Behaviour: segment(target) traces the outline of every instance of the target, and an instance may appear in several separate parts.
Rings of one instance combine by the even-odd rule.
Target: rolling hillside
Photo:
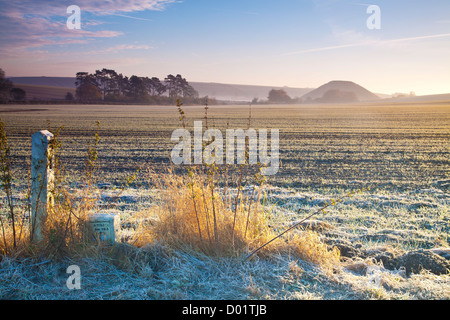
[[[11,77],[9,78],[13,83],[18,84],[36,85],[45,86],[56,87],[71,88],[75,88],[75,81],[76,81],[75,77],[47,77],[44,76],[40,77]]]
[[[56,86],[36,85],[24,84],[14,83],[14,87],[20,88],[26,91],[26,100],[61,100],[65,99],[67,92],[69,92],[75,95],[75,88],[61,87]]]

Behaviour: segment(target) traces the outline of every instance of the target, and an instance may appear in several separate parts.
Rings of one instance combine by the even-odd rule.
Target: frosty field
[[[36,263],[5,258],[0,262],[0,298],[11,299],[319,299],[450,299],[450,275],[436,270],[448,266],[450,254],[450,195],[450,101],[415,104],[293,105],[221,106],[210,106],[206,120],[204,107],[183,106],[188,130],[192,130],[194,120],[208,122],[209,127],[243,129],[248,126],[250,111],[252,129],[280,129],[280,168],[277,175],[269,177],[265,185],[267,211],[272,229],[280,231],[318,209],[325,203],[359,189],[364,189],[314,218],[303,227],[317,232],[325,244],[339,248],[341,255],[340,263],[331,274],[311,263],[285,255],[253,259],[243,264],[226,257],[209,257],[197,252],[174,251],[160,244],[151,248],[132,248],[133,268],[125,268],[115,258],[112,263],[95,257],[85,257],[78,261],[83,270],[84,288],[79,291],[68,291],[65,285],[65,262]],[[44,129],[65,126],[61,133],[61,161],[75,193],[80,187],[79,178],[83,171],[88,145],[96,131],[96,121],[100,121],[98,189],[101,195],[97,208],[120,211],[123,227],[119,236],[125,242],[133,231],[127,223],[134,213],[152,206],[159,192],[149,182],[143,169],[118,198],[114,196],[129,176],[139,168],[151,168],[157,172],[170,165],[171,133],[181,127],[177,107],[133,106],[42,105],[36,106],[5,105],[0,107],[0,118],[5,122],[17,178],[14,182],[18,201],[23,199],[27,183],[25,176],[30,164],[31,134]],[[418,271],[410,254],[418,252],[429,261],[431,266]],[[250,192],[254,180],[250,169],[245,177],[247,188],[243,192]],[[183,175],[187,168],[177,167],[176,171]]]

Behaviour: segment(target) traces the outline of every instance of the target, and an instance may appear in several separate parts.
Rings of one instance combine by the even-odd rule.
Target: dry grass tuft
[[[20,237],[16,237],[15,246],[13,246],[14,240],[13,232],[11,224],[5,224],[3,229],[0,233],[2,239],[0,242],[0,254],[7,252],[9,257],[34,258],[42,257],[49,258],[60,258],[65,256],[88,255],[93,256],[95,251],[97,256],[102,245],[101,243],[95,241],[95,237],[91,228],[88,222],[90,215],[96,212],[96,208],[91,188],[85,188],[81,201],[74,201],[75,196],[69,193],[67,189],[63,189],[59,190],[60,196],[54,204],[48,207],[48,213],[42,233],[42,240],[31,239],[32,232],[30,221],[26,221],[20,229]]]
[[[340,255],[340,251],[336,247],[330,250],[328,246],[324,243],[316,232],[306,230],[301,232],[296,232],[288,238],[285,242],[277,245],[278,250],[297,256],[303,260],[308,261],[321,266],[328,270],[330,270],[339,265]]]
[[[252,197],[241,194],[236,202],[236,195],[225,194],[217,188],[212,188],[207,174],[199,172],[191,172],[188,179],[174,174],[170,169],[165,173],[150,173],[151,181],[157,184],[157,189],[161,190],[159,204],[151,209],[134,216],[134,221],[141,221],[136,230],[135,238],[131,242],[140,247],[156,241],[179,249],[186,248],[199,251],[206,255],[240,257],[274,238],[277,234],[269,226],[268,216],[260,202],[253,199],[260,199],[257,193],[263,191],[252,192]],[[293,232],[294,233],[269,245],[258,253],[261,257],[269,257],[274,254],[285,253],[326,267],[330,267],[339,263],[339,250],[328,250],[327,245],[322,242],[318,234],[312,231]]]
[[[176,175],[170,169],[165,173],[150,173],[151,181],[157,184],[156,188],[161,191],[159,200],[160,204],[148,211],[135,215],[135,219],[143,221],[136,233],[136,245],[141,246],[156,240],[177,247],[187,245],[193,249],[198,250],[206,254],[235,255],[269,239],[272,234],[268,226],[267,219],[262,210],[258,210],[258,206],[249,207],[249,199],[241,198],[235,211],[231,196],[220,194],[217,188],[211,188],[206,174],[198,173],[190,173],[188,179]]]
[[[59,201],[56,201],[54,205],[49,208],[49,213],[46,220],[43,244],[45,243],[47,252],[60,256],[78,254],[84,251],[92,251],[92,247],[97,247],[94,240],[94,236],[88,222],[91,215],[96,212],[96,206],[95,202],[97,198],[92,187],[89,184],[81,193],[75,196],[82,198],[76,202],[74,194],[70,193],[66,188],[62,188],[56,191],[59,193]]]

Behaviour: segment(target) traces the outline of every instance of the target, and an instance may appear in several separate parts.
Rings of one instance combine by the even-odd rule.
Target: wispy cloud
[[[376,46],[392,44],[408,42],[440,38],[450,37],[450,33],[444,33],[442,34],[428,35],[412,37],[401,38],[386,40],[371,40],[360,42],[354,43],[323,47],[307,49],[291,52],[285,53],[281,55],[285,55],[283,56],[306,54],[307,53],[311,53],[341,49],[355,47],[372,46]]]
[[[290,52],[282,54],[282,55],[286,56],[293,55],[297,55],[301,54],[319,52],[345,48],[363,46],[369,44],[369,43],[356,43],[354,44],[349,44],[341,45],[331,46],[316,48],[307,49],[298,51]]]
[[[117,53],[125,51],[136,50],[148,50],[156,48],[151,46],[146,45],[142,45],[124,44],[120,44],[122,45],[118,45],[99,50],[89,51],[89,54],[98,54],[113,53]]]
[[[130,16],[129,15],[117,14],[111,14],[111,15],[127,18],[135,20],[146,21],[153,21],[150,19],[142,18]]]
[[[99,29],[103,22],[97,20],[87,21],[85,13],[90,13],[99,17],[107,15],[115,15],[137,20],[149,20],[142,18],[138,18],[124,13],[149,10],[164,10],[167,5],[176,1],[174,0],[111,0],[107,1],[95,0],[77,0],[76,4],[80,7],[82,16],[82,30],[68,30],[65,24],[68,15],[66,11],[67,6],[71,5],[73,1],[49,0],[36,1],[24,0],[9,1],[5,0],[0,0],[0,30],[4,30],[0,34],[0,56],[4,58],[14,57],[18,52],[53,45],[63,45],[79,43],[88,43],[100,38],[113,38],[122,35],[123,31]]]
[[[144,11],[147,10],[160,11],[165,9],[168,4],[175,3],[175,0],[110,0],[106,1],[102,0],[82,0],[72,1],[50,0],[33,1],[27,0],[16,0],[12,1],[6,0],[0,0],[3,9],[7,11],[17,13],[20,15],[26,13],[38,14],[43,16],[60,15],[66,15],[66,8],[70,5],[75,4],[80,7],[82,11],[85,11],[98,14],[108,14],[124,12]]]
[[[146,45],[131,45],[121,44],[123,45],[118,45],[107,49],[111,51],[128,50],[145,50],[152,49],[153,47]]]
[[[384,43],[391,43],[402,42],[413,41],[429,39],[437,38],[450,37],[450,33],[445,33],[443,34],[428,35],[422,36],[410,37],[397,39],[387,40],[381,41]]]

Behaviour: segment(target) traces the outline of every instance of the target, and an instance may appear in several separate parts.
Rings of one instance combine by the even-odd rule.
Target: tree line
[[[103,68],[102,70],[96,70],[95,73],[81,72],[76,73],[76,90],[75,99],[83,103],[89,103],[101,101],[108,102],[162,104],[172,104],[178,99],[183,99],[183,103],[193,103],[191,104],[203,103],[206,97],[200,98],[198,92],[179,74],[175,75],[169,74],[163,81],[156,77],[139,77],[135,75],[128,77],[116,72],[115,70]]]

